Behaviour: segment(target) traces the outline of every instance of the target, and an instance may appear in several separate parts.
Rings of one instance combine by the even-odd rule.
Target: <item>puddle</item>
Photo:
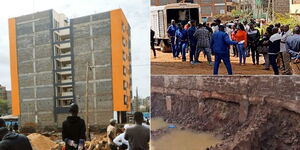
[[[209,133],[201,133],[189,130],[181,130],[177,128],[173,129],[170,129],[170,132],[166,133],[167,134],[162,135],[156,139],[152,139],[151,142],[151,150],[206,150],[207,147],[214,146],[219,143],[221,143],[221,140],[220,140]],[[168,127],[168,124],[165,122],[160,118],[156,118],[151,120],[152,128],[151,130]]]

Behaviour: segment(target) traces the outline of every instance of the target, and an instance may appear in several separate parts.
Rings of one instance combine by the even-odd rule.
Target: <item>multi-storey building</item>
[[[5,86],[0,85],[0,99],[5,100],[7,100],[7,91]]]
[[[80,105],[80,115],[84,118],[87,109],[88,111],[89,125],[106,125],[109,119],[114,118],[121,122],[126,121],[126,112],[130,111],[131,89],[131,62],[130,27],[121,9],[76,18],[68,19],[64,14],[60,14],[53,10],[44,11],[9,19],[11,63],[12,97],[12,110],[14,115],[20,115],[20,119],[21,125],[27,122],[31,122],[39,124],[42,126],[61,126],[62,122],[68,114],[69,106],[73,101]]]

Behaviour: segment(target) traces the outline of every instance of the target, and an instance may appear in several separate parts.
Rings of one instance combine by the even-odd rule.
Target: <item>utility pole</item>
[[[89,80],[89,73],[90,67],[89,62],[87,62],[86,71],[86,98],[85,102],[86,106],[85,105],[86,112],[85,121],[86,119],[87,130],[87,134],[86,132],[87,136],[87,139],[90,139],[90,131],[89,126],[89,122],[88,118],[89,120],[88,114],[89,116],[89,112],[88,107],[89,109],[88,105],[89,107],[88,102],[88,94],[89,84],[88,86]]]
[[[272,0],[272,20],[274,20],[275,16],[275,0]]]
[[[268,0],[268,6],[267,10],[266,21],[269,22],[270,12],[270,8],[271,0]]]

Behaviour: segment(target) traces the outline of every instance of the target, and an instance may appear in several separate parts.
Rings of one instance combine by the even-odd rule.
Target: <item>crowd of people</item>
[[[268,70],[272,69],[275,75],[279,75],[281,70],[281,74],[285,75],[300,74],[300,67],[298,66],[300,62],[300,27],[296,26],[291,30],[288,24],[283,24],[277,23],[273,25],[263,25],[267,27],[262,27],[262,23],[254,19],[250,19],[249,23],[246,21],[241,22],[237,20],[230,21],[223,24],[220,19],[216,19],[212,24],[202,23],[197,24],[194,20],[189,21],[187,24],[183,25],[172,20],[170,25],[167,30],[172,51],[172,55],[174,59],[180,59],[187,62],[186,55],[189,51],[189,60],[191,64],[196,64],[200,63],[199,58],[200,53],[203,52],[209,65],[214,65],[213,74],[218,74],[218,70],[222,59],[229,75],[233,74],[230,59],[230,53],[239,58],[239,65],[246,65],[247,57],[251,56],[253,65],[258,65],[262,62],[261,65],[264,65],[264,70]],[[215,55],[215,59],[213,63],[212,59],[212,55]],[[265,61],[259,61],[262,55],[264,60]],[[152,31],[151,36],[152,41],[154,34]],[[151,41],[152,49],[154,49],[153,43]]]

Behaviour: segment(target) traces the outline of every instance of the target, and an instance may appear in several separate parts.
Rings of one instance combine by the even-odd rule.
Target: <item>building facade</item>
[[[151,5],[154,6],[158,6],[170,4],[175,3],[185,2],[186,3],[194,3],[199,4],[201,16],[204,17],[210,17],[215,15],[226,14],[230,13],[233,9],[236,9],[236,4],[235,0],[151,0]]]
[[[7,92],[6,87],[5,87],[1,85],[0,86],[0,99],[5,100],[7,100],[8,96],[7,98]]]
[[[299,20],[300,20],[300,0],[290,0],[290,14],[295,17]]]
[[[53,10],[49,10],[9,19],[10,39],[11,63],[12,93],[12,107],[13,115],[20,115],[20,119],[21,125],[28,122],[36,123],[42,126],[55,126],[60,127],[62,122],[68,114],[69,107],[72,102],[78,103],[80,110],[80,116],[86,119],[86,110],[88,110],[88,123],[91,125],[106,125],[109,119],[114,118],[121,122],[126,121],[126,112],[130,111],[131,89],[131,62],[130,27],[121,9],[106,12],[77,18],[68,19],[64,14],[60,14]]]

